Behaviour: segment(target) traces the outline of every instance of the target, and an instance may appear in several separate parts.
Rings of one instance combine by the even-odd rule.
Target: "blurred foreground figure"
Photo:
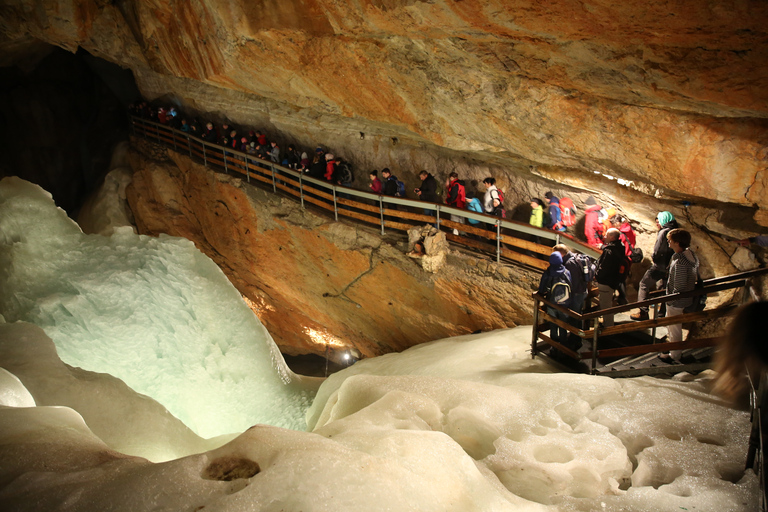
[[[752,429],[750,437],[746,467],[754,469],[760,476],[762,489],[766,490],[766,474],[768,467],[768,340],[765,330],[765,324],[768,317],[768,302],[752,302],[740,308],[732,320],[729,333],[719,349],[716,361],[717,378],[715,382],[715,392],[734,400],[747,391],[752,393],[750,401],[752,405]],[[761,510],[768,510],[765,491],[761,497]]]

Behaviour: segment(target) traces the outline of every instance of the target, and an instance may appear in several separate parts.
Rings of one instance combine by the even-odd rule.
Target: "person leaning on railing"
[[[666,287],[666,294],[672,294],[693,291],[695,287],[699,269],[699,259],[690,248],[691,236],[689,232],[683,229],[677,228],[669,231],[666,235],[667,240],[674,253],[670,261],[669,272]],[[684,309],[692,304],[694,299],[689,297],[674,300],[667,303],[666,312],[666,318],[682,314]],[[668,342],[682,342],[682,324],[668,325]],[[660,353],[659,358],[666,363],[679,362],[682,355],[682,350],[674,350],[670,352]]]

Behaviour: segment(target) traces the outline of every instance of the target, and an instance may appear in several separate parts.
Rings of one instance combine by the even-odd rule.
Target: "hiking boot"
[[[638,321],[647,320],[649,319],[649,315],[647,311],[640,310],[639,312],[634,314],[630,315],[630,319]]]

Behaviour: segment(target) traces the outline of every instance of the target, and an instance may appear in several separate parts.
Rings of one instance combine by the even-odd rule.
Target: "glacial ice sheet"
[[[136,235],[129,227],[117,228],[113,236],[85,235],[53,202],[49,194],[38,187],[15,177],[0,180],[0,314],[9,322],[24,320],[40,326],[53,340],[63,362],[92,371],[108,373],[125,381],[130,387],[157,400],[200,436],[208,437],[242,431],[258,423],[305,430],[304,414],[314,395],[315,384],[290,372],[269,334],[219,268],[187,239],[163,236],[157,238]]]

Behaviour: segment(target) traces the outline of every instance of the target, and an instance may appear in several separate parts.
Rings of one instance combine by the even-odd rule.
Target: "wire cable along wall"
[[[541,270],[546,269],[553,244],[566,243],[573,249],[593,257],[599,257],[601,252],[566,234],[488,215],[452,207],[442,204],[376,194],[339,185],[307,176],[301,171],[293,170],[246,153],[211,143],[171,127],[142,118],[130,116],[133,134],[173,149],[180,153],[188,153],[191,158],[203,162],[204,166],[243,176],[248,183],[255,181],[270,186],[274,192],[281,191],[298,199],[303,209],[307,202],[332,212],[337,222],[340,215],[379,226],[383,236],[387,228],[405,232],[417,225],[429,224],[447,229],[446,238],[451,242],[494,254],[497,263],[503,258]],[[463,219],[464,223],[450,221],[450,215]],[[454,228],[465,235],[453,235]],[[476,225],[469,224],[469,220],[478,221]],[[542,244],[537,240],[545,240],[549,244]],[[424,214],[429,209],[433,214]]]

